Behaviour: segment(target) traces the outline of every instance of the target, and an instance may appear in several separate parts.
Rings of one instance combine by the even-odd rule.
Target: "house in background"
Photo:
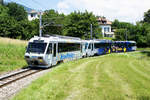
[[[32,10],[28,12],[28,20],[30,21],[40,18],[38,16],[39,14],[40,13],[34,10]]]
[[[114,31],[113,33],[111,28],[112,22],[108,20],[104,17],[98,16],[97,19],[98,23],[102,30],[102,33],[103,37],[114,37]]]

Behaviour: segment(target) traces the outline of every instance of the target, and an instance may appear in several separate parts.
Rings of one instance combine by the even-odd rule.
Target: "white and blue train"
[[[50,36],[46,35],[48,36],[38,37],[36,36],[30,39],[26,50],[25,57],[26,62],[27,62],[30,67],[36,67],[47,68],[51,66],[55,65],[60,62],[63,62],[78,59],[85,57],[88,57],[96,55],[100,55],[113,52],[112,47],[112,46],[116,46],[116,48],[120,48],[119,47],[128,49],[125,51],[131,51],[136,50],[135,42],[133,41],[124,41],[126,42],[118,41],[114,42],[109,40],[82,40],[79,38],[64,36],[60,36],[56,35]],[[119,46],[122,45],[124,46]]]

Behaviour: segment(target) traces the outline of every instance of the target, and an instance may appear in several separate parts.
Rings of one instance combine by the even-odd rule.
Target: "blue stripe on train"
[[[98,55],[101,55],[106,53],[105,50],[105,48],[98,48]]]
[[[72,58],[76,57],[75,56],[75,54],[73,53],[68,53],[66,54],[61,54],[60,56],[60,60]]]

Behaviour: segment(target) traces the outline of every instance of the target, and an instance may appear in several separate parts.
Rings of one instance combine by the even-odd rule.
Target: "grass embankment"
[[[137,48],[137,51],[150,51],[150,48]]]
[[[26,63],[24,59],[25,47],[27,43],[26,41],[16,40],[15,39],[3,38],[0,37],[0,73],[9,71],[13,70],[26,66]]]
[[[112,40],[115,38],[112,37],[104,37],[100,39]]]
[[[88,58],[83,59],[66,63],[59,65],[51,70],[51,71],[32,83],[30,86],[22,90],[18,95],[12,99],[15,100],[150,100],[150,65],[150,57],[148,56],[150,52],[141,53],[137,52],[133,52],[135,53],[126,53],[112,54],[98,57]]]

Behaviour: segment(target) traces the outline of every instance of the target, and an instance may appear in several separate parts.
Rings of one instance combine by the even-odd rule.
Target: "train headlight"
[[[38,57],[38,59],[42,60],[44,58],[42,57]]]
[[[25,56],[25,58],[29,58],[29,56]]]
[[[41,59],[38,61],[41,63],[44,61]]]
[[[38,57],[40,63],[44,62],[43,61],[43,57]]]

